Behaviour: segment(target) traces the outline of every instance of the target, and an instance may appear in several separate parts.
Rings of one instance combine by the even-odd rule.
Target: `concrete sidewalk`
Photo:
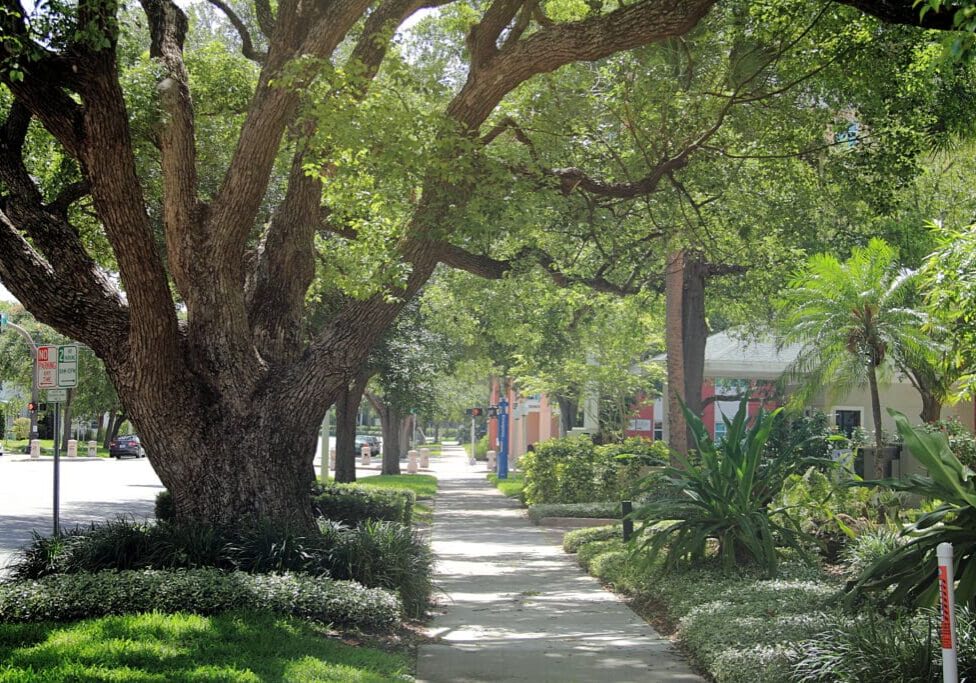
[[[670,645],[621,601],[576,566],[574,558],[561,551],[561,535],[530,524],[514,500],[506,498],[486,481],[484,463],[469,467],[461,448],[445,447],[444,456],[431,463],[439,479],[432,540],[437,561],[435,583],[446,594],[439,597],[444,610],[428,630],[440,643],[420,647],[417,676],[418,683],[470,683],[494,681],[645,683],[655,681],[701,681]]]

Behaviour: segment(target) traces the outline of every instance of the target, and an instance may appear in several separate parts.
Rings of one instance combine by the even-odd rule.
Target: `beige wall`
[[[890,408],[905,414],[912,424],[919,423],[922,406],[921,399],[916,389],[909,384],[893,383],[881,389],[882,429],[890,433],[895,433],[895,424],[886,409]],[[854,390],[846,396],[822,395],[816,398],[811,405],[829,414],[838,408],[862,408],[862,428],[870,431],[874,429],[869,390],[865,387]],[[971,400],[952,406],[943,406],[942,415],[944,419],[955,417],[968,427],[973,430],[973,404]]]

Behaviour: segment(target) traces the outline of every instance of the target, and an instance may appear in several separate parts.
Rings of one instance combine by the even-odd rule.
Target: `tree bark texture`
[[[693,437],[681,406],[682,401],[692,413],[701,416],[705,349],[708,331],[705,316],[705,281],[707,269],[698,255],[680,249],[669,256],[665,272],[666,324],[665,340],[666,344],[668,391],[668,410],[670,446],[679,453],[686,454],[693,443]]]

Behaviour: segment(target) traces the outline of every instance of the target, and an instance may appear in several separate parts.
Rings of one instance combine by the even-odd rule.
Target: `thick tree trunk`
[[[671,448],[680,453],[687,453],[693,441],[681,404],[682,401],[695,415],[701,415],[705,347],[707,339],[707,326],[705,318],[705,267],[700,258],[683,250],[669,255],[665,278],[666,316],[666,330],[665,334],[667,359],[669,437]]]
[[[399,463],[403,450],[401,445],[400,432],[401,424],[403,419],[401,413],[391,405],[383,401],[382,397],[367,391],[367,397],[380,419],[383,437],[382,460],[382,475],[397,475],[401,474]]]
[[[358,378],[341,392],[336,404],[336,460],[335,481],[342,483],[356,482],[356,456],[355,441],[356,423],[358,412],[365,389],[366,383]]]
[[[932,394],[924,391],[921,395],[922,401],[922,411],[920,415],[921,420],[926,423],[933,423],[941,419],[942,402]]]

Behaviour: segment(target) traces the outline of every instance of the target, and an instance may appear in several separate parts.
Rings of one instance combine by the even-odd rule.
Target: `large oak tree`
[[[526,80],[577,61],[590,61],[688,32],[708,11],[715,0],[644,0],[603,10],[596,2],[585,17],[559,21],[546,15],[546,5],[533,0],[494,0],[465,8],[470,25],[464,51],[465,75],[440,114],[443,140],[416,189],[410,214],[392,244],[403,266],[399,280],[361,297],[335,295],[328,319],[307,330],[305,303],[316,272],[315,236],[324,230],[356,239],[356,228],[325,202],[328,178],[341,160],[330,159],[311,112],[331,98],[342,98],[348,107],[363,100],[387,55],[395,28],[424,7],[446,4],[443,0],[367,0],[257,1],[244,12],[214,0],[238,32],[244,54],[259,65],[259,75],[228,160],[211,193],[201,189],[213,180],[200,172],[198,118],[184,53],[188,24],[183,10],[170,0],[142,0],[155,68],[154,94],[161,112],[155,132],[162,195],[159,216],[151,213],[139,167],[118,54],[120,4],[112,0],[53,3],[29,13],[18,0],[4,0],[0,12],[0,80],[13,96],[0,128],[0,279],[40,321],[89,346],[103,361],[163,483],[172,491],[177,517],[221,524],[263,518],[307,528],[314,524],[306,498],[318,424],[386,328],[441,262],[478,270],[479,260],[450,243],[458,212],[470,194],[480,149],[496,137],[480,130],[505,97]],[[25,160],[24,144],[31,126],[40,124],[78,167],[80,177],[53,195],[39,188]],[[109,277],[87,248],[69,208],[86,195],[111,250],[119,282]],[[849,0],[887,20],[950,28],[952,8],[919,16],[910,0]],[[276,163],[285,152],[292,158],[283,191],[274,183]],[[339,66],[357,78],[344,87],[322,87]],[[274,205],[267,221],[261,210],[270,197]]]

